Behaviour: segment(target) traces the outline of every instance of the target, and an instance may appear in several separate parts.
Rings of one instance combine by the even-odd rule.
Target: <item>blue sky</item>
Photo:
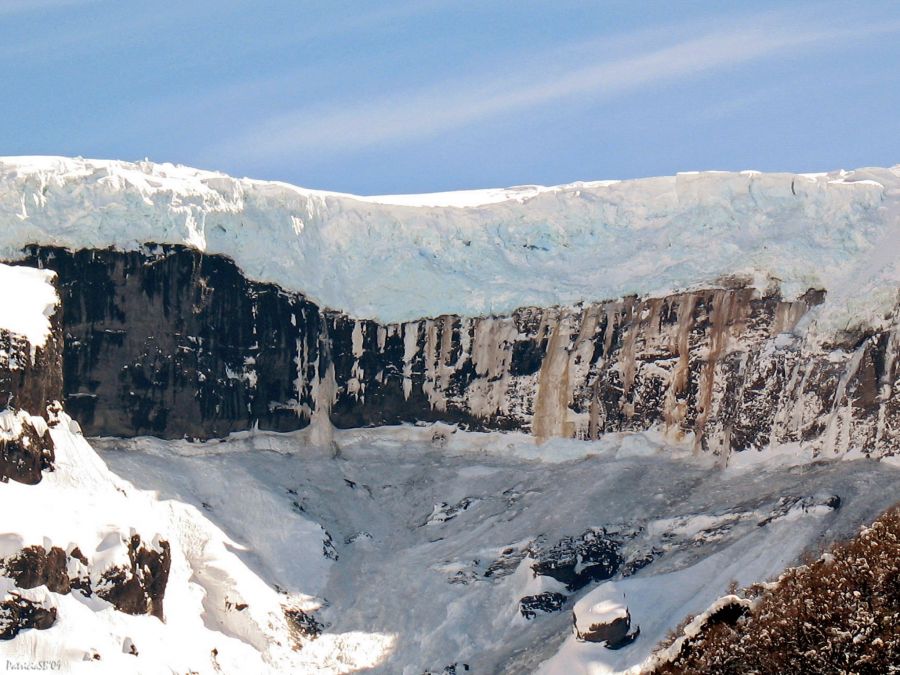
[[[57,154],[175,162],[313,187],[365,194],[426,191],[671,174],[681,170],[728,169],[814,171],[900,163],[900,2],[744,2],[533,0],[256,1],[0,0],[0,92],[3,107],[0,154]]]

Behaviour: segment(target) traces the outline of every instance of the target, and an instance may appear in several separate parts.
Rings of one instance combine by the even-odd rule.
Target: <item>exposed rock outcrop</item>
[[[23,549],[18,553],[4,560],[0,564],[3,574],[11,578],[19,588],[29,589],[41,586],[46,586],[48,590],[55,593],[66,594],[71,591],[73,579],[70,579],[68,568],[69,557],[65,551],[58,547],[52,547],[48,551],[42,546],[30,546]],[[76,587],[84,587],[79,578],[74,579]],[[86,584],[89,596],[90,586]]]
[[[32,415],[45,416],[48,403],[63,400],[63,337],[61,317],[58,311],[49,317],[50,332],[43,345],[34,345],[24,336],[0,328],[0,410],[9,407],[27,411]],[[3,289],[5,293],[17,293],[17,288]]]
[[[148,614],[164,620],[163,602],[171,564],[170,545],[165,541],[160,541],[158,547],[147,547],[138,535],[132,535],[128,545],[129,566],[115,566],[103,572],[102,579],[95,589],[98,596],[111,603],[120,611],[130,614]]]
[[[164,620],[163,603],[171,563],[170,544],[160,540],[156,546],[145,544],[138,535],[133,535],[127,542],[128,564],[96,568],[77,546],[68,552],[55,546],[48,549],[37,545],[26,547],[12,556],[0,560],[0,574],[13,580],[16,588],[31,589],[44,586],[51,592],[62,594],[77,591],[88,597],[95,594],[114,605],[120,611],[134,615],[148,614]]]
[[[303,639],[316,639],[322,632],[325,627],[312,613],[296,607],[284,607],[284,614],[289,626],[292,636],[297,644],[301,644]]]
[[[53,626],[57,617],[57,610],[52,607],[44,607],[39,603],[11,593],[9,598],[0,601],[0,640],[11,640],[23,630],[30,629],[44,630]]]
[[[578,590],[590,583],[609,579],[617,573],[623,561],[619,551],[619,543],[605,535],[604,530],[589,530],[578,537],[566,537],[551,547],[536,551],[537,561],[531,566],[535,575],[548,576],[564,584],[569,591]]]
[[[61,319],[58,312],[46,317],[50,330],[42,344],[32,344],[27,337],[4,329],[0,329],[0,482],[15,481],[28,484],[35,484],[41,481],[42,471],[52,470],[55,457],[55,448],[44,418],[52,419],[47,406],[54,407],[63,397],[63,340]],[[4,288],[3,293],[16,294],[20,289]],[[34,313],[41,313],[42,307],[33,307]]]
[[[42,417],[33,417],[21,410],[8,409],[0,411],[0,482],[6,482],[10,480],[32,485],[40,482],[43,470],[52,470],[55,457],[55,447],[46,423]]]
[[[534,595],[526,596],[520,599],[519,604],[520,614],[526,619],[530,620],[535,618],[538,613],[551,613],[560,611],[566,600],[566,596],[560,593],[547,591]]]

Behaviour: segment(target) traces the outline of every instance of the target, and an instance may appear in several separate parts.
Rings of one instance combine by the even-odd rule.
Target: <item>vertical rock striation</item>
[[[471,318],[450,315],[386,325],[328,310],[274,285],[249,281],[231,260],[182,247],[146,245],[139,251],[88,250],[73,252],[51,247],[29,247],[26,263],[54,269],[59,275],[65,343],[65,390],[67,407],[89,434],[215,437],[253,426],[284,431],[305,427],[316,414],[340,428],[439,420],[477,429],[523,429],[542,439],[559,436],[592,439],[606,432],[661,429],[677,438],[692,439],[698,450],[720,453],[800,440],[826,452],[857,448],[878,454],[889,453],[900,430],[896,396],[898,338],[895,329],[841,338],[825,347],[808,337],[800,322],[824,297],[824,291],[811,290],[796,300],[783,300],[775,289],[762,293],[738,280],[724,280],[719,288],[690,291],[661,298],[632,297],[574,307],[522,308],[508,316]]]

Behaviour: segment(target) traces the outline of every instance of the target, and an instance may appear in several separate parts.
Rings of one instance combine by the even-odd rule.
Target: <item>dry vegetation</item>
[[[817,561],[786,571],[776,583],[747,589],[742,595],[751,600],[749,612],[733,612],[709,621],[693,636],[672,647],[677,653],[669,662],[656,665],[653,674],[737,674],[838,673],[879,674],[900,673],[900,505],[895,505],[853,539],[834,547]]]

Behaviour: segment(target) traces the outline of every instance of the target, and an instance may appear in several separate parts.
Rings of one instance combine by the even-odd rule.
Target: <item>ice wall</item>
[[[722,279],[739,275],[761,291],[776,279],[785,298],[794,299],[813,286],[831,293],[817,320],[821,329],[833,332],[851,323],[876,325],[893,306],[900,273],[894,251],[900,241],[900,167],[820,174],[690,173],[668,177],[430,195],[371,198],[312,191],[281,183],[254,181],[174,165],[44,157],[0,158],[0,258],[16,258],[25,244],[134,251],[147,242],[185,245],[207,253],[230,256],[250,280],[274,283],[289,291],[302,293],[318,306],[388,324],[450,314],[472,316],[508,314],[520,307],[568,306],[635,295],[658,297],[693,288],[722,286]]]

